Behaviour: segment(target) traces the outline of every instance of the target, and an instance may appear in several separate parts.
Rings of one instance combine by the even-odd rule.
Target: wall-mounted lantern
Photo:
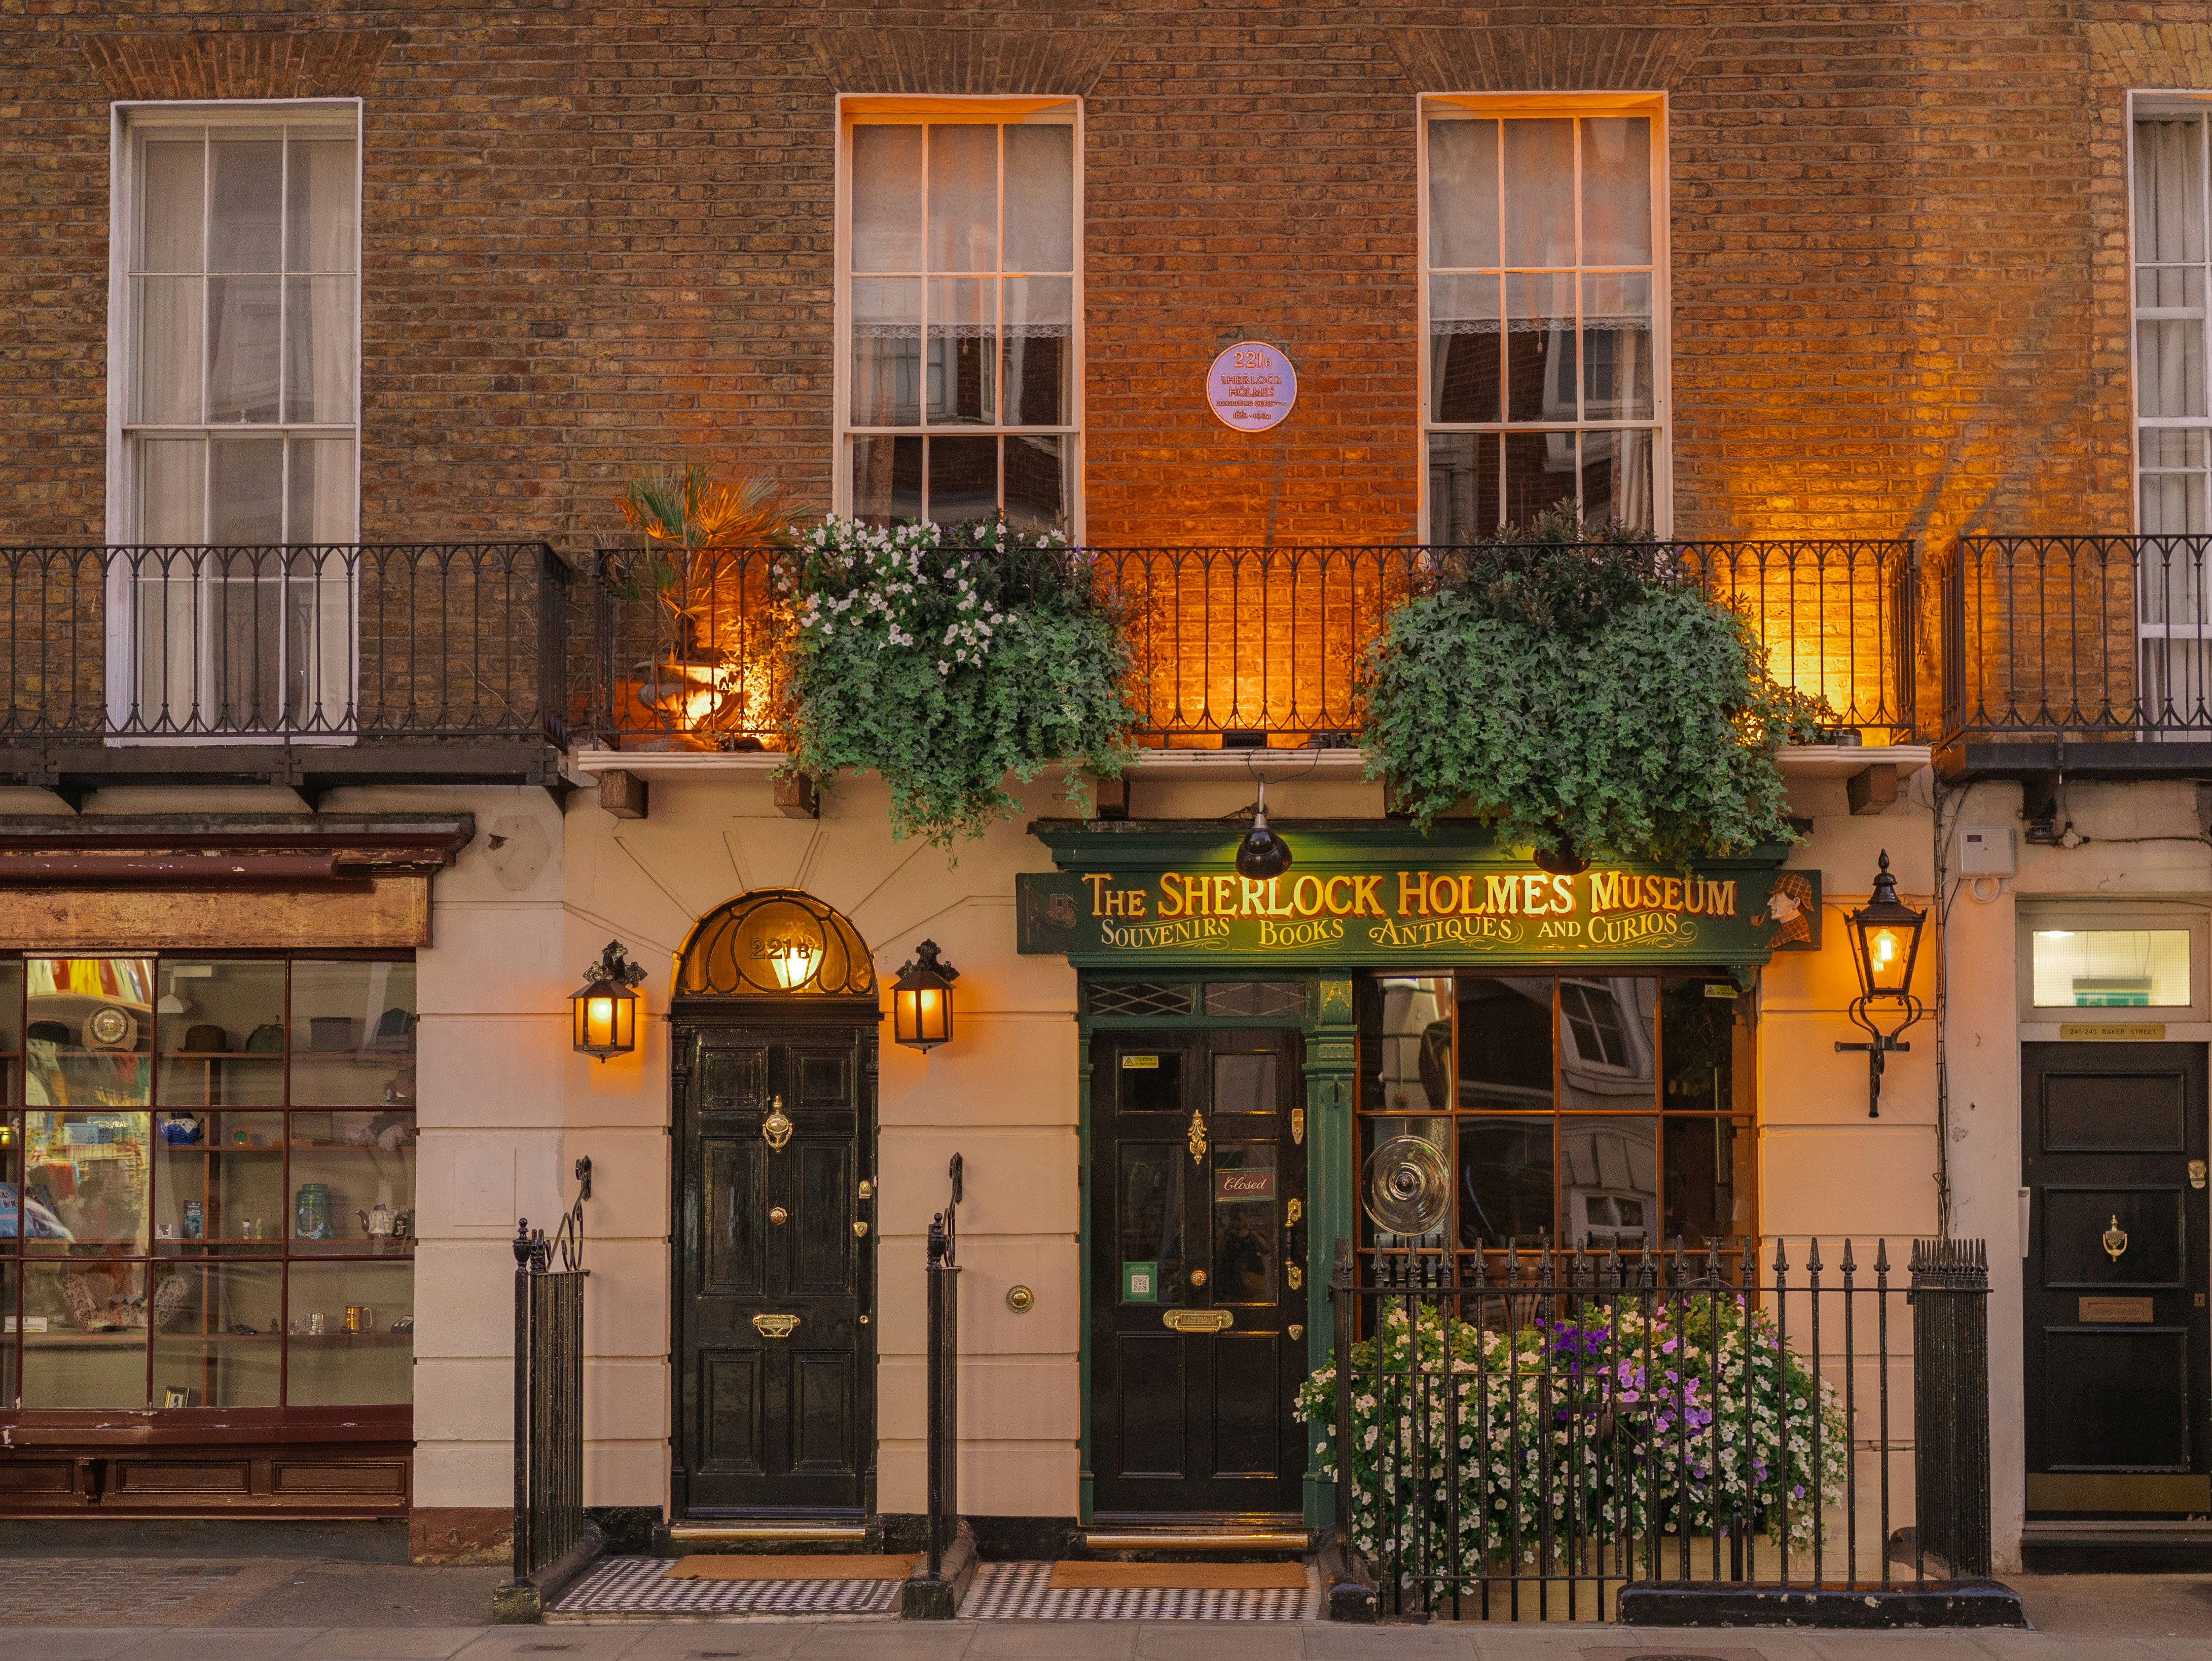
[[[644,966],[629,963],[619,941],[609,941],[599,960],[585,968],[586,986],[571,996],[574,1050],[605,1061],[613,1056],[630,1053],[635,1049],[637,1011],[641,1001],[634,989],[647,977]]]
[[[925,1051],[948,1041],[953,1034],[952,983],[959,977],[957,969],[941,959],[935,942],[925,940],[916,948],[915,958],[902,969],[892,987],[894,1041]]]
[[[1870,1035],[1869,1043],[1837,1042],[1837,1050],[1869,1054],[1869,1117],[1879,1117],[1879,1098],[1887,1053],[1909,1050],[1909,1044],[1899,1041],[1899,1035],[1923,1017],[1923,1007],[1910,989],[1926,914],[1899,902],[1886,850],[1880,855],[1878,873],[1869,904],[1848,915],[1849,932],[1862,993],[1850,1006],[1850,1019]],[[1897,1019],[1887,1032],[1879,1019],[1884,1010]]]

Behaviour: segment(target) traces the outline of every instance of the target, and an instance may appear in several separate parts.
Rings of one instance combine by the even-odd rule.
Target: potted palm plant
[[[626,523],[643,538],[643,548],[624,563],[619,582],[625,599],[653,599],[653,655],[636,666],[637,701],[655,717],[663,736],[647,743],[665,747],[713,748],[770,719],[773,690],[765,681],[766,666],[773,660],[770,571],[757,551],[786,540],[784,508],[774,484],[754,477],[719,482],[707,465],[693,462],[677,473],[662,471],[632,477],[617,500]],[[764,684],[749,685],[750,668],[760,665]]]

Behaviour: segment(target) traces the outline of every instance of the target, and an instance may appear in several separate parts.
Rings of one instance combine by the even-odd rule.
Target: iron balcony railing
[[[1097,549],[1085,551],[1097,589],[1121,618],[1130,648],[1136,743],[1151,747],[1335,746],[1353,743],[1362,725],[1364,660],[1393,610],[1435,585],[1462,551],[1436,545]],[[678,619],[659,597],[623,580],[620,561],[609,557],[594,583],[582,727],[613,747],[782,748],[784,727],[781,645],[797,559],[789,551],[758,547],[722,555],[709,581],[694,584],[692,613]],[[1915,730],[1912,665],[1916,576],[1911,541],[1687,541],[1606,550],[1704,585],[1747,617],[1778,679],[1824,699],[1828,723],[1875,743],[1909,742]]]
[[[2212,739],[2212,589],[2207,587],[2212,535],[1967,536],[1948,551],[1942,569],[1942,699],[1940,741]]]
[[[380,545],[0,548],[0,743],[532,740],[565,742],[566,569],[544,543]]]
[[[1711,1583],[1852,1595],[1990,1574],[1987,1256],[1980,1242],[1922,1240],[1894,1257],[1886,1240],[1798,1239],[1665,1251],[1518,1251],[1460,1258],[1400,1244],[1336,1255],[1333,1368],[1302,1397],[1304,1415],[1328,1435],[1340,1538],[1376,1591],[1382,1613],[1483,1619],[1625,1620],[1624,1591]]]

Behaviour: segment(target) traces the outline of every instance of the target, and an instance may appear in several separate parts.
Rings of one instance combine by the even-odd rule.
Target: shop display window
[[[1567,1246],[1601,1253],[1738,1245],[1754,1226],[1749,1003],[1724,975],[1373,975],[1359,984],[1361,1208],[1370,1242],[1472,1253]]]
[[[404,1404],[410,1401],[416,1163],[415,965],[402,959],[179,957],[27,958],[0,964],[0,1016],[9,1099],[0,1115],[0,1407],[185,1409]]]

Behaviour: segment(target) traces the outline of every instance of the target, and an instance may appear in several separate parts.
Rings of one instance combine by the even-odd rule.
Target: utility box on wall
[[[2008,877],[2015,874],[2014,833],[2010,827],[1975,826],[1961,828],[1960,874],[1968,877]]]

